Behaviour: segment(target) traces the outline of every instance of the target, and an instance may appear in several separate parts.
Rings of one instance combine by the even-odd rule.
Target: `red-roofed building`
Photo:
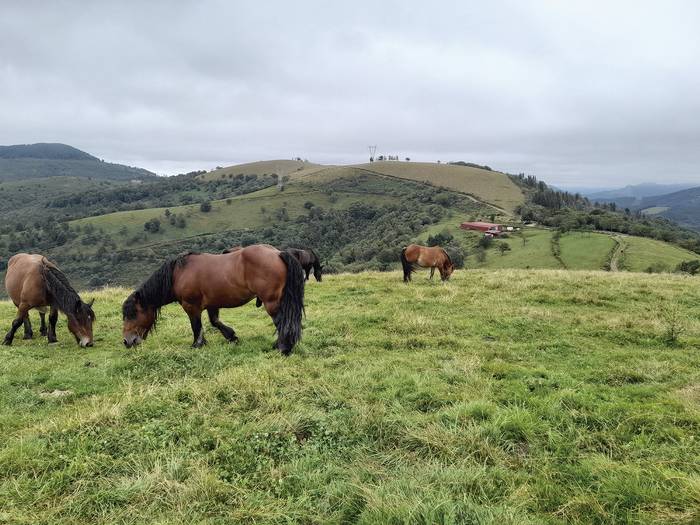
[[[465,222],[460,225],[460,229],[479,231],[483,232],[485,234],[493,236],[500,236],[503,232],[503,226],[500,224],[489,223],[483,222]]]

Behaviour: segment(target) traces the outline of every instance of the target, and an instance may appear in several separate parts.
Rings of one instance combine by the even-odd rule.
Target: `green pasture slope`
[[[652,239],[637,237],[626,236],[621,239],[624,245],[623,265],[625,269],[632,271],[644,271],[652,265],[661,265],[664,270],[669,271],[673,271],[678,264],[684,261],[692,260],[700,258],[697,254],[673,245]]]
[[[331,276],[308,284],[304,339],[289,359],[270,350],[274,330],[267,314],[251,305],[223,312],[223,319],[236,327],[242,343],[233,347],[208,328],[208,347],[191,350],[189,323],[178,306],[165,307],[158,331],[138,350],[125,350],[120,343],[120,303],[129,290],[111,288],[96,294],[96,347],[79,350],[60,321],[59,344],[17,339],[13,347],[0,347],[0,524],[204,523],[446,523],[519,524],[660,523],[690,524],[700,522],[700,280],[682,276],[546,270],[457,271],[448,284],[426,281],[427,272],[416,273],[412,284],[404,285],[398,272]],[[7,326],[14,312],[10,304],[2,302],[0,317]],[[683,330],[676,343],[668,335],[671,328]]]

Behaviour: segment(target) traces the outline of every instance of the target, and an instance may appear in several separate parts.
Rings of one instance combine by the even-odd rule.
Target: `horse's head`
[[[440,271],[442,280],[445,281],[449,280],[450,277],[454,271],[454,265],[451,261],[447,261],[444,265]]]
[[[78,344],[82,347],[93,347],[93,333],[92,326],[96,317],[92,308],[94,299],[87,303],[80,300],[76,303],[75,312],[67,314],[68,322],[68,329],[74,336]]]
[[[313,267],[313,270],[314,276],[317,282],[321,282],[322,280],[322,271],[323,267],[320,263],[316,262]]]
[[[140,295],[138,291],[131,294],[124,302],[122,306],[123,322],[123,342],[126,347],[130,348],[139,344],[144,340],[155,323],[157,314],[155,307],[142,304]]]

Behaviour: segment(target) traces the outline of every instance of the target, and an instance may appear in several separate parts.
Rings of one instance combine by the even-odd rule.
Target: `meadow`
[[[423,271],[405,286],[398,272],[330,275],[307,285],[304,339],[289,359],[270,350],[274,330],[268,316],[252,305],[223,312],[222,319],[235,327],[242,342],[232,347],[209,327],[207,347],[191,350],[189,322],[178,305],[165,307],[158,330],[136,351],[122,348],[120,304],[129,290],[112,288],[83,296],[96,298],[96,347],[79,350],[60,320],[59,344],[17,339],[14,346],[0,349],[0,523],[22,524],[193,523],[699,523],[700,508],[700,281],[686,276],[549,270],[457,271],[449,283],[430,282]],[[15,309],[2,301],[0,317],[8,325]]]

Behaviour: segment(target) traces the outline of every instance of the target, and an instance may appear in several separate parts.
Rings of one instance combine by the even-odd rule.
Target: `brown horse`
[[[412,243],[401,251],[401,259],[404,275],[404,282],[410,281],[412,272],[415,271],[416,267],[431,268],[430,279],[432,279],[436,267],[439,271],[443,281],[447,281],[454,270],[454,266],[449,256],[445,250],[439,246],[429,247],[413,244]]]
[[[236,308],[257,297],[272,318],[277,330],[278,337],[274,347],[280,350],[282,354],[288,355],[301,337],[301,320],[303,311],[304,281],[303,271],[296,258],[269,245],[254,245],[243,248],[236,248],[224,254],[208,254],[188,253],[168,260],[123,302],[123,342],[127,348],[137,345],[145,338],[156,323],[160,309],[164,305],[178,301],[189,317],[194,339],[192,347],[202,347],[206,342],[200,315],[206,310],[212,325],[217,328],[228,341],[236,343],[238,339],[233,329],[219,321],[220,308]]]
[[[28,313],[33,308],[39,309],[41,319],[41,335],[47,335],[50,343],[57,342],[55,329],[59,310],[68,317],[68,327],[81,347],[93,347],[93,336],[92,327],[95,317],[92,307],[93,301],[85,304],[71,286],[66,277],[53,263],[41,255],[20,253],[10,258],[5,279],[6,290],[17,308],[17,315],[13,322],[10,330],[4,338],[3,344],[11,346],[16,330],[24,323],[24,339],[31,339],[33,335]],[[45,322],[46,307],[50,307],[48,331]]]

